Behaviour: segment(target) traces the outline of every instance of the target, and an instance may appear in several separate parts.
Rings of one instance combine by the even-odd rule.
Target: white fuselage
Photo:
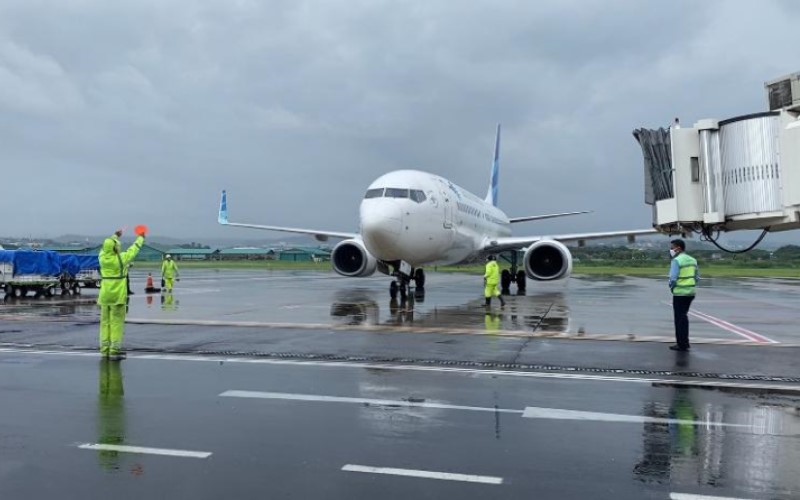
[[[455,264],[472,260],[480,256],[480,249],[485,247],[487,241],[499,237],[510,236],[511,231],[508,217],[499,209],[464,189],[439,176],[421,171],[399,170],[381,176],[370,185],[360,207],[360,233],[367,250],[379,260],[388,261],[402,260],[414,266]]]

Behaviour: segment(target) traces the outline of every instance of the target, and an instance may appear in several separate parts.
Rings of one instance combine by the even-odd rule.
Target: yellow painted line
[[[593,340],[643,342],[674,343],[674,336],[663,336],[628,334],[581,334],[552,331],[541,331],[533,332],[521,330],[491,330],[457,327],[417,327],[386,325],[342,325],[319,323],[300,323],[204,320],[185,320],[177,319],[165,320],[134,318],[129,318],[126,323],[146,325],[183,326],[208,326],[279,329],[335,330],[336,331],[408,333],[423,334],[473,335],[495,337],[536,338],[549,338],[571,340]],[[764,344],[743,340],[724,338],[692,338],[692,344],[742,345],[755,346]],[[772,347],[800,347],[800,344],[789,344],[781,343]]]
[[[468,335],[491,337],[524,338],[633,342],[674,343],[674,335],[650,335],[627,333],[592,334],[580,333],[569,333],[554,331],[497,330],[457,327],[417,327],[386,325],[344,325],[320,323],[303,323],[205,320],[173,319],[166,320],[139,318],[128,318],[125,323],[140,325],[222,327],[302,330],[322,330],[348,332],[398,333],[421,334]],[[698,337],[692,339],[692,344],[727,345],[773,347],[800,347],[800,343],[765,344],[744,340],[725,338],[708,338]],[[0,315],[0,320],[9,321],[52,323],[76,322],[85,322],[88,318],[36,318],[13,315]]]

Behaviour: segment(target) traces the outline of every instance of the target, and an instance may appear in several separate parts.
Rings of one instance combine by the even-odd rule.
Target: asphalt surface
[[[558,284],[529,282],[527,295],[507,297],[508,306],[501,310],[497,303],[487,312],[483,306],[481,276],[429,273],[424,300],[404,304],[390,301],[388,295],[388,277],[380,276],[360,279],[342,278],[332,273],[192,270],[185,273],[172,296],[144,295],[143,288],[145,273],[139,270],[133,274],[133,288],[137,293],[131,297],[129,319],[203,321],[225,321],[233,325],[244,322],[287,323],[302,325],[375,326],[537,332],[577,338],[605,337],[632,340],[670,340],[673,336],[670,296],[664,280],[626,277],[575,277]],[[691,334],[694,342],[743,342],[800,344],[800,333],[795,327],[795,320],[800,310],[800,280],[782,279],[702,279],[698,297],[692,307]],[[98,314],[91,298],[56,297],[52,299],[29,298],[19,301],[6,301],[0,308],[0,317],[58,318],[95,320]]]
[[[450,498],[698,498],[698,494],[747,499],[798,498],[800,494],[800,364],[791,317],[800,290],[792,280],[721,280],[702,290],[696,308],[720,321],[692,320],[693,351],[679,354],[665,349],[671,335],[671,313],[660,280],[620,278],[573,279],[563,289],[530,287],[528,295],[511,297],[505,311],[496,306],[488,315],[481,305],[476,277],[432,274],[424,302],[390,304],[386,279],[346,280],[328,274],[215,272],[186,273],[173,296],[132,296],[125,342],[132,356],[121,363],[102,362],[96,355],[97,311],[91,295],[4,302],[0,314],[0,498],[184,498]]]
[[[0,353],[0,382],[4,411],[0,413],[0,498],[254,498],[566,498],[663,499],[675,492],[746,498],[797,498],[800,484],[795,465],[800,462],[800,416],[796,399],[730,395],[691,389],[658,388],[647,383],[521,378],[492,375],[376,369],[330,365],[275,364],[135,358],[112,364],[88,355]],[[343,471],[349,465],[459,474],[502,479],[500,485]],[[591,416],[580,419],[526,418],[522,412],[530,407],[667,419],[663,421],[608,422]],[[97,443],[211,453],[207,458],[165,456],[78,448]],[[229,391],[252,391],[261,397],[221,396]]]
[[[387,279],[345,279],[326,273],[188,271],[172,295],[132,295],[124,344],[133,351],[256,355],[277,358],[443,363],[490,368],[512,368],[644,371],[653,376],[681,374],[698,377],[788,378],[800,384],[800,358],[797,354],[795,320],[782,315],[797,310],[799,288],[792,280],[722,280],[702,289],[693,309],[709,311],[726,323],[691,320],[692,351],[687,354],[668,351],[665,344],[673,342],[671,310],[664,302],[663,283],[659,280],[616,277],[573,278],[559,288],[531,283],[528,295],[510,297],[504,310],[496,303],[488,313],[470,285],[480,277],[430,273],[425,301],[394,305],[383,295]],[[84,295],[5,302],[0,309],[0,347],[92,350],[96,348],[98,312],[90,289]],[[746,340],[732,328],[752,328],[782,342]],[[553,331],[553,325],[561,320],[567,332]],[[141,274],[133,277],[134,289],[143,281]],[[606,331],[630,330],[627,334],[596,333]],[[397,308],[393,316],[385,317],[384,310]],[[554,294],[561,296],[562,305],[552,302]],[[519,322],[539,325],[522,328]]]

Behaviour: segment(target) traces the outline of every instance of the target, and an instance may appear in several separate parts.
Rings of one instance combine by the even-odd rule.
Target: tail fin
[[[499,162],[500,140],[501,125],[497,124],[495,147],[490,180],[490,184],[485,201],[492,204],[494,206],[498,206],[498,192],[499,170]]]
[[[222,190],[220,205],[218,219],[219,224],[225,225],[228,224],[227,199],[226,190]]]

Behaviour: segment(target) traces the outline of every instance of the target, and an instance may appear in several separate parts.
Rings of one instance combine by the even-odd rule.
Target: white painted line
[[[370,399],[366,398],[343,397],[287,393],[230,390],[220,394],[221,397],[230,397],[264,399],[285,400],[311,402],[330,402],[335,403],[366,404],[380,406],[411,407],[445,409],[501,413],[511,413],[522,414],[522,410],[503,409],[497,408],[454,405],[443,403],[432,403],[421,401]]]
[[[466,482],[499,485],[503,483],[503,478],[499,477],[461,474],[418,470],[354,465],[349,464],[342,467],[342,471],[392,475],[409,477]]]
[[[526,407],[521,417],[526,418],[563,420],[595,421],[621,423],[656,423],[693,425],[698,426],[735,427],[749,427],[748,425],[738,424],[730,424],[718,422],[686,420],[662,418],[606,413],[550,408],[532,407]]]
[[[728,497],[724,497],[703,495],[688,494],[676,493],[670,493],[670,500],[748,500],[748,499]]]
[[[181,450],[144,447],[108,444],[95,444],[85,443],[77,446],[78,448],[87,450],[114,451],[126,453],[145,454],[167,456],[187,458],[194,458],[205,459],[213,454],[210,452],[204,452]]]

